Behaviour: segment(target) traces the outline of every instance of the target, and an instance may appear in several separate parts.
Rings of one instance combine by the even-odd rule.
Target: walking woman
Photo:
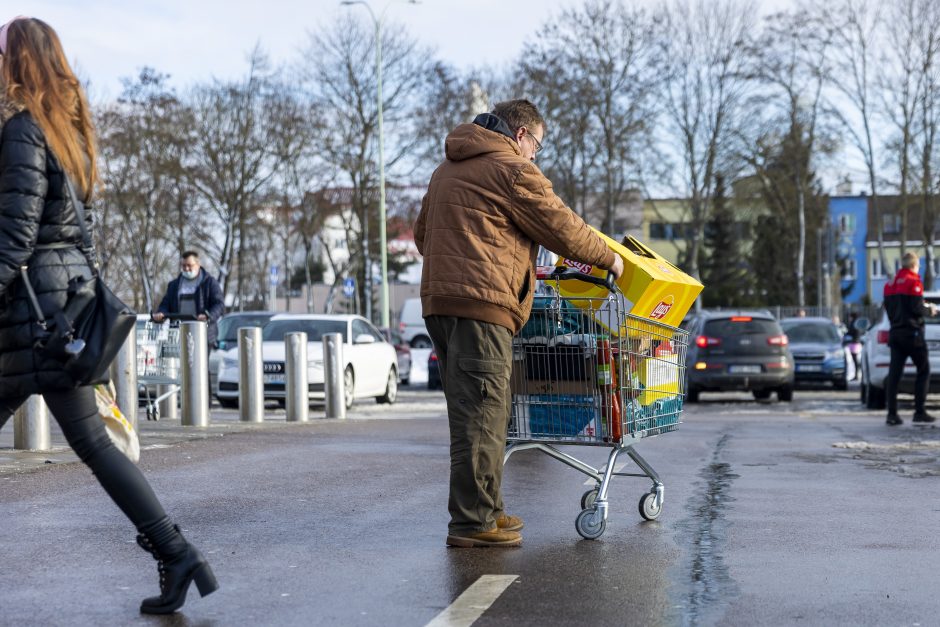
[[[140,611],[149,614],[169,614],[183,605],[190,583],[194,581],[203,597],[219,587],[207,562],[171,522],[140,470],[112,445],[98,414],[93,386],[78,386],[56,360],[37,355],[32,346],[32,314],[19,270],[25,265],[47,319],[66,305],[69,282],[76,278],[91,279],[89,261],[95,258],[94,250],[82,250],[82,236],[66,182],[70,178],[78,195],[91,202],[98,178],[95,141],[87,100],[66,59],[56,32],[39,19],[18,17],[0,28],[0,264],[0,428],[29,395],[41,393],[73,450],[92,471],[104,489],[140,532],[136,541],[158,561],[161,595],[143,600]]]

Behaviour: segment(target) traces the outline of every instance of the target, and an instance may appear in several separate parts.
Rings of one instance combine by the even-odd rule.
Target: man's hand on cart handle
[[[615,260],[614,264],[610,270],[610,272],[614,275],[614,279],[619,279],[623,273],[624,269],[624,266],[622,258],[619,254],[615,254]]]
[[[162,323],[165,319],[165,315],[161,312],[152,312],[151,315],[151,320],[157,323]]]

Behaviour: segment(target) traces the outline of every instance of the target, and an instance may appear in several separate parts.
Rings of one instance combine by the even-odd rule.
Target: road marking
[[[517,575],[483,575],[458,597],[452,604],[425,626],[427,627],[470,627],[518,577]]]
[[[617,473],[621,472],[628,462],[622,462],[614,465],[614,472]],[[583,485],[587,486],[596,485],[597,481],[592,478],[585,481]],[[598,473],[603,475],[603,469]]]

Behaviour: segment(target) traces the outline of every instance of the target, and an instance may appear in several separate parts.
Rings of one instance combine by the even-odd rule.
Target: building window
[[[873,278],[880,278],[884,276],[883,270],[880,259],[876,258],[872,260],[872,271],[871,273]]]
[[[901,230],[901,217],[897,214],[886,214],[882,216],[883,222],[883,234],[899,234]]]
[[[667,224],[660,222],[651,222],[649,226],[649,235],[650,239],[667,239],[666,234],[667,228]]]
[[[841,266],[841,280],[855,280],[857,273],[856,259],[848,258],[843,260]]]
[[[854,233],[856,228],[856,218],[853,214],[844,213],[839,215],[839,229],[840,233]]]

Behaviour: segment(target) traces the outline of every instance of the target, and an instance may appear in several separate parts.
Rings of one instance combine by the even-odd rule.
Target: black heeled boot
[[[201,596],[206,596],[218,589],[218,584],[210,567],[199,551],[182,536],[178,526],[172,524],[167,517],[138,534],[137,542],[145,550],[151,553],[157,561],[160,578],[160,596],[143,599],[139,612],[146,614],[169,614],[183,606],[191,582],[195,582]]]

